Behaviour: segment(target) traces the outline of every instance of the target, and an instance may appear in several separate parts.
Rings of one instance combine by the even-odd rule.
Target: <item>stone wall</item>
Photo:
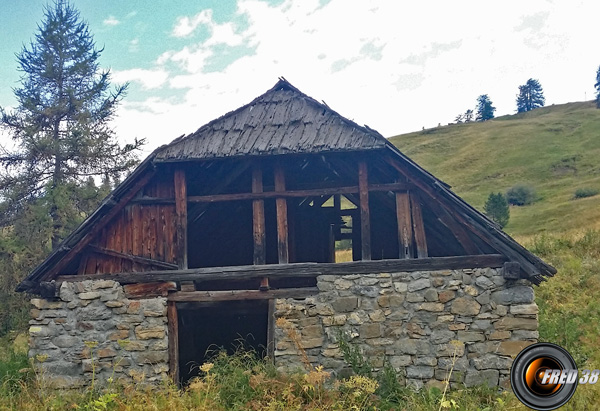
[[[302,367],[302,358],[290,335],[290,329],[295,330],[312,365],[322,365],[334,374],[343,375],[347,370],[338,342],[339,332],[344,333],[351,342],[359,346],[363,354],[377,368],[381,368],[386,361],[403,374],[407,385],[419,388],[425,384],[439,386],[453,368],[451,382],[472,386],[486,382],[491,385],[508,386],[510,366],[515,355],[538,338],[537,308],[532,287],[524,280],[506,282],[502,275],[502,269],[487,268],[423,272],[335,276],[320,276],[318,280],[319,296],[302,300],[288,299],[276,301],[276,317],[287,320],[279,320],[275,331],[276,345],[276,361],[282,369]]]
[[[118,283],[108,280],[75,282],[61,285],[59,300],[32,299],[30,329],[30,355],[41,370],[41,374],[50,386],[61,388],[73,388],[91,384],[93,372],[97,383],[103,384],[110,379],[132,382],[144,380],[150,382],[166,379],[168,370],[168,351],[166,298],[129,300],[124,297],[123,289]]]

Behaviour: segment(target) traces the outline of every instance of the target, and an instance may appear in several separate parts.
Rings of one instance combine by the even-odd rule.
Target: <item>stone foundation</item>
[[[342,332],[352,344],[357,344],[376,369],[381,369],[386,361],[404,375],[406,384],[420,389],[423,385],[440,385],[453,369],[450,381],[471,386],[485,383],[508,387],[510,366],[514,357],[525,347],[538,339],[537,309],[531,284],[523,280],[508,282],[502,277],[502,270],[488,268],[422,272],[318,277],[319,296],[302,300],[277,300],[275,316],[286,320],[276,330],[276,363],[286,369],[302,367],[302,358],[285,327],[296,329],[311,365],[320,365],[337,375],[345,375],[349,370],[339,349],[338,338]]]
[[[321,365],[335,375],[346,376],[349,369],[340,351],[338,339],[342,332],[352,344],[356,344],[377,370],[388,363],[401,372],[407,385],[419,388],[425,385],[440,385],[452,367],[451,383],[469,386],[481,384],[508,386],[510,366],[515,355],[538,338],[537,308],[532,287],[524,280],[506,282],[501,269],[488,268],[440,271],[318,277],[319,295],[310,298],[276,300],[275,316],[280,319],[275,329],[275,361],[283,369],[303,368],[303,357],[290,335],[295,332],[312,366]],[[158,382],[168,378],[168,348],[166,299],[162,297],[128,301],[120,284],[109,280],[62,283],[58,301],[32,299],[30,330],[30,355],[42,369],[42,374],[52,386],[73,388],[89,385],[94,377],[100,385],[109,380]]]
[[[166,303],[166,298],[156,298],[137,300],[125,299],[122,287],[114,281],[101,280],[75,283],[63,283],[60,289],[60,299],[56,301],[33,299],[29,332],[30,336],[30,355],[41,370],[41,374],[50,386],[58,388],[73,388],[90,385],[93,374],[97,384],[105,384],[110,378],[127,382],[147,381],[154,382],[166,379],[168,370],[168,349]]]

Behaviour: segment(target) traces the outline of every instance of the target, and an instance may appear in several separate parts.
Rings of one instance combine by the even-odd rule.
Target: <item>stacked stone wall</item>
[[[427,385],[440,386],[452,370],[450,381],[471,386],[483,383],[508,386],[510,368],[514,356],[538,338],[537,308],[531,283],[523,280],[507,282],[502,275],[502,270],[487,268],[422,272],[411,272],[318,277],[319,295],[302,300],[288,299],[277,300],[275,316],[281,319],[275,333],[276,343],[276,362],[282,369],[302,367],[302,357],[289,332],[290,327],[295,330],[311,364],[321,365],[338,376],[349,371],[337,342],[341,332],[352,344],[358,345],[364,357],[370,360],[376,370],[382,368],[386,362],[404,375],[406,384],[418,388]]]
[[[32,306],[29,332],[30,338],[30,355],[44,380],[52,387],[63,388],[73,388],[90,385],[93,377],[99,385],[111,380],[129,382],[145,381],[156,382],[167,378],[168,368],[168,351],[166,299],[161,297],[148,299],[130,300],[125,298],[122,287],[118,283],[108,280],[75,282],[61,284],[59,299],[55,301],[35,298],[31,300]]]

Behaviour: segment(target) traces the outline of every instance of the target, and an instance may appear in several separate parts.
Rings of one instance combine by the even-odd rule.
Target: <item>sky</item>
[[[189,134],[207,122],[245,104],[272,87],[281,75],[306,94],[325,103],[342,115],[379,131],[385,137],[450,123],[463,111],[475,108],[477,96],[487,93],[497,109],[496,116],[515,113],[517,88],[531,77],[541,81],[547,105],[594,99],[595,76],[600,62],[596,44],[599,1],[548,0],[506,1],[301,0],[71,0],[89,26],[98,48],[103,48],[99,64],[112,72],[112,84],[130,83],[128,94],[121,104],[113,125],[121,141],[147,138],[147,152],[183,134]],[[20,72],[14,55],[33,39],[47,2],[38,0],[0,0],[0,106],[11,109],[16,104],[12,89],[19,86]]]

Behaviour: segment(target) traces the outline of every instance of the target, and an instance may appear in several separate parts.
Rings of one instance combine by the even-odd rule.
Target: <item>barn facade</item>
[[[108,378],[151,382],[171,378],[182,384],[194,376],[208,351],[219,345],[230,350],[237,343],[270,357],[282,368],[322,365],[339,376],[347,370],[337,341],[342,337],[357,345],[377,369],[387,362],[404,373],[407,383],[416,387],[442,382],[454,362],[453,382],[467,384],[507,384],[512,357],[537,339],[537,313],[532,286],[557,272],[501,231],[499,227],[454,194],[447,185],[418,166],[373,129],[352,122],[280,79],[273,88],[249,103],[154,151],[58,248],[19,285],[18,290],[33,293],[30,327],[30,356],[38,359],[51,383],[59,388],[89,385],[93,373],[100,380]]]

